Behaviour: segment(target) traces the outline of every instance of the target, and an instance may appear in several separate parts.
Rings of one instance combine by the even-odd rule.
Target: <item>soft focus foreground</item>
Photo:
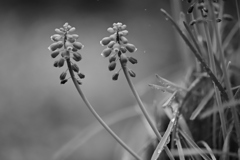
[[[80,69],[85,73],[86,77],[83,81],[82,87],[97,111],[102,116],[110,115],[119,109],[133,107],[135,102],[123,77],[116,82],[111,80],[112,73],[108,72],[106,60],[100,56],[103,47],[98,42],[107,35],[106,28],[114,22],[120,21],[127,25],[130,32],[128,39],[135,44],[138,49],[135,55],[139,62],[133,68],[137,75],[134,82],[142,96],[143,102],[152,107],[155,96],[155,91],[148,88],[147,83],[154,83],[154,74],[157,73],[171,80],[176,81],[178,77],[175,73],[181,69],[181,58],[175,43],[173,31],[165,21],[159,10],[162,8],[169,9],[168,1],[139,1],[135,0],[131,1],[95,0],[85,1],[13,1],[5,2],[1,5],[0,14],[1,23],[0,30],[0,79],[0,107],[0,140],[1,144],[0,159],[9,160],[49,160],[63,146],[82,131],[95,120],[77,95],[72,83],[61,86],[58,77],[62,71],[52,67],[53,61],[47,48],[50,43],[50,37],[54,29],[68,22],[77,28],[76,32],[79,36],[79,40],[84,44],[85,48],[81,51],[83,59],[79,65]],[[66,159],[112,159],[121,153],[115,149],[116,143],[107,132],[103,131],[92,138],[70,155]],[[127,136],[136,131],[130,128],[141,120],[136,115],[135,118],[127,119],[113,126],[113,130],[119,135],[123,134],[123,139],[126,143],[130,139],[137,139],[144,135],[145,129],[143,125],[136,127],[144,130],[132,137]]]

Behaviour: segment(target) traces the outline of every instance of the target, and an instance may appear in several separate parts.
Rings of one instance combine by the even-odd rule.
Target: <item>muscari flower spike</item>
[[[127,26],[126,25],[119,22],[117,23],[113,23],[113,27],[108,28],[107,30],[111,35],[108,37],[103,38],[100,42],[100,43],[102,46],[106,46],[108,47],[104,49],[101,54],[104,58],[109,57],[109,64],[108,69],[111,71],[115,70],[117,63],[117,62],[119,59],[122,64],[126,64],[129,60],[130,63],[135,64],[137,63],[137,59],[133,58],[134,57],[129,57],[125,54],[127,51],[131,53],[135,52],[137,49],[133,44],[129,43],[127,38],[124,36],[127,36],[128,32],[126,29]],[[112,77],[113,80],[117,80],[119,76],[121,69],[117,71],[119,72],[114,73]],[[130,69],[128,69],[129,71],[130,76],[134,77],[137,75]]]
[[[75,31],[75,27],[70,26],[67,22],[60,28],[56,28],[55,30],[56,34],[55,34],[50,37],[53,42],[48,48],[52,53],[51,52],[51,57],[54,58],[58,57],[60,54],[61,56],[59,59],[54,62],[53,66],[55,67],[59,67],[59,68],[64,66],[66,60],[74,60],[75,62],[79,62],[82,58],[81,54],[79,52],[84,46],[79,42],[77,40],[79,36],[77,34],[73,34],[71,33]],[[71,62],[71,69],[78,75],[79,79],[76,79],[79,85],[83,83],[79,80],[84,78],[85,76],[84,74],[79,71],[79,67],[75,63]],[[70,78],[66,78],[68,69],[66,71],[61,74],[59,78],[60,78],[61,84],[65,84],[68,80]]]

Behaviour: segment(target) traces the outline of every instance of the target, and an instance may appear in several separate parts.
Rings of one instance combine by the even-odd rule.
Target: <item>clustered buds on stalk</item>
[[[128,61],[133,64],[136,64],[138,60],[132,57],[129,57],[125,54],[127,51],[131,53],[136,51],[137,49],[133,44],[129,43],[127,38],[125,37],[128,33],[128,31],[126,29],[127,26],[126,25],[119,22],[117,23],[113,23],[113,27],[108,28],[107,30],[111,35],[108,37],[103,38],[100,42],[100,43],[102,46],[106,46],[108,47],[104,49],[101,54],[104,57],[109,57],[109,64],[108,69],[111,71],[115,70],[117,64],[117,60],[120,60],[121,63],[125,65],[126,65]],[[119,76],[121,69],[117,71],[119,72],[114,73],[112,77],[113,80],[117,80]],[[132,70],[128,69],[129,75],[133,77],[137,76],[136,75]]]
[[[68,23],[65,23],[62,28],[56,28],[55,30],[56,34],[52,35],[50,39],[54,42],[47,48],[52,52],[50,57],[55,58],[60,55],[62,56],[57,60],[54,62],[53,66],[55,67],[59,67],[59,68],[64,66],[66,60],[71,60],[72,58],[75,62],[79,62],[82,58],[81,54],[79,52],[84,46],[79,42],[77,40],[79,36],[77,34],[73,34],[71,33],[75,31],[75,27],[70,26]],[[80,79],[82,79],[86,76],[84,74],[79,72],[79,68],[76,64],[71,62],[71,69],[77,74]],[[68,77],[66,80],[67,72],[69,70],[67,70],[60,75],[61,84],[63,84],[67,82],[68,81]],[[82,82],[78,79],[76,79],[79,85]]]
[[[189,0],[186,2],[191,3],[190,7],[188,9],[187,13],[189,14],[193,13],[194,9],[195,8],[196,8],[200,11],[201,15],[202,16],[196,19],[189,23],[192,25],[197,24],[195,23],[207,22],[207,19],[206,19],[208,16],[208,10],[209,10],[207,5],[205,1],[206,0]],[[219,16],[219,5],[217,0],[211,0],[213,1],[209,1],[209,3],[213,3],[214,8],[214,12],[216,16],[217,17]],[[219,18],[216,18],[216,22],[221,22],[222,20],[223,19],[229,21],[233,20],[231,19],[233,18],[228,15],[223,15],[222,19]]]

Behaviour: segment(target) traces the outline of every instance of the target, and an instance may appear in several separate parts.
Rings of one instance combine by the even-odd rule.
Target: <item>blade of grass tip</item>
[[[149,86],[155,89],[160,90],[163,92],[167,92],[172,94],[176,91],[171,88],[169,88],[162,86],[153,84],[149,84]]]
[[[159,143],[156,148],[151,158],[151,160],[157,160],[162,151],[167,144],[169,143],[170,139],[170,135],[172,131],[175,124],[175,119],[177,118],[174,118],[169,122],[168,127]]]
[[[179,155],[180,160],[185,160],[185,156],[184,155],[183,150],[180,139],[179,138],[178,131],[176,134],[176,143]]]
[[[222,148],[223,153],[221,157],[220,156],[220,160],[228,160],[229,158],[229,157],[226,153],[230,152],[229,151],[229,144],[230,146],[229,142],[231,133],[233,128],[233,124],[231,124],[228,130],[226,138],[224,139],[223,150]]]
[[[220,60],[222,67],[224,78],[225,85],[227,90],[227,93],[228,97],[230,100],[234,98],[233,95],[231,88],[231,85],[229,75],[227,71],[224,55],[223,50],[221,43],[220,35],[218,30],[217,27],[215,19],[216,19],[215,17],[213,5],[211,2],[207,1],[210,7],[210,12],[213,17],[213,19],[212,23],[213,29],[215,33],[217,44],[217,45],[219,49],[219,54]],[[240,126],[239,117],[237,113],[237,111],[235,107],[231,107],[231,111],[233,118],[237,135],[237,140],[239,153],[240,153]],[[239,154],[239,159],[240,159],[240,155]]]
[[[170,87],[176,89],[176,90],[180,90],[187,91],[187,89],[172,82],[164,78],[163,78],[157,74],[156,75],[156,76],[159,82],[166,87]]]
[[[98,122],[94,122],[94,123],[85,128],[73,138],[63,146],[53,155],[53,159],[56,160],[61,159],[65,159],[68,157],[80,147],[84,144],[94,136],[96,135],[104,129]],[[117,111],[109,115],[102,118],[106,120],[104,121],[110,126],[115,124],[121,121],[140,115],[140,113],[136,112],[135,108],[133,107],[129,107]]]
[[[201,120],[202,119],[207,117],[214,113],[219,112],[219,110],[224,110],[229,108],[230,107],[235,107],[235,106],[240,104],[240,100],[232,100],[230,101],[229,101],[225,103],[222,103],[224,104],[220,107],[213,107],[213,108],[206,111],[200,115]]]
[[[214,93],[214,89],[211,89],[208,93],[202,100],[197,107],[193,112],[190,118],[190,120],[194,120],[199,114],[203,109],[212,97]]]
[[[116,135],[111,129],[102,119],[95,110],[90,103],[85,95],[82,91],[75,77],[72,67],[70,59],[66,59],[68,68],[69,70],[70,75],[75,87],[77,90],[80,96],[90,111],[99,122],[118,143],[136,159],[138,160],[142,160],[141,159],[127,144],[126,146],[126,143],[121,140],[121,138]]]
[[[199,155],[204,159],[207,160],[211,160],[206,154],[206,152],[205,154],[199,146],[198,148],[198,146],[185,132],[181,130],[179,130],[179,132],[192,148],[194,148],[198,153],[199,151]]]
[[[167,20],[171,20],[170,21],[176,29],[181,36],[185,42],[189,47],[198,60],[211,78],[212,80],[216,85],[222,94],[225,99],[228,99],[228,97],[224,89],[218,80],[207,65],[198,52],[191,43],[185,35],[178,26],[167,12],[163,9],[161,9],[161,11],[165,16]]]
[[[205,147],[212,159],[212,160],[216,160],[216,157],[215,157],[213,152],[209,145],[204,141],[200,141],[199,143],[200,143]]]

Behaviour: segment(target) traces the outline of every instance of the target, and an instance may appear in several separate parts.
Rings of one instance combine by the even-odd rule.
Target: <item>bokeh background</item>
[[[84,131],[86,132],[85,128],[96,121],[87,109],[77,93],[71,81],[64,85],[60,85],[59,76],[64,69],[54,68],[50,52],[47,48],[51,43],[50,36],[54,34],[54,29],[61,27],[66,21],[77,29],[75,33],[79,35],[79,40],[86,47],[81,51],[83,59],[79,64],[80,69],[86,76],[81,87],[97,111],[102,117],[110,115],[124,108],[133,108],[135,101],[122,73],[118,81],[111,81],[113,72],[108,71],[108,59],[101,58],[100,54],[103,48],[98,41],[110,34],[105,30],[115,22],[121,22],[127,25],[129,33],[127,37],[138,49],[132,56],[138,59],[139,64],[129,66],[136,72],[137,76],[133,81],[147,106],[152,106],[158,92],[148,87],[148,83],[155,83],[155,73],[176,82],[185,73],[186,69],[183,64],[183,60],[176,41],[176,37],[170,24],[166,22],[160,11],[161,7],[171,12],[169,0],[69,0],[41,0],[35,1],[1,0],[0,11],[0,160],[47,160],[64,158],[68,160],[80,159],[85,160],[106,160],[118,159],[121,149],[115,141],[106,131],[102,131],[82,145],[65,157],[58,151],[72,139]],[[135,116],[118,123],[112,126],[113,130],[127,142],[139,141],[138,137],[144,136],[145,130],[144,125],[139,117]],[[141,128],[137,133],[131,130],[135,127]]]

